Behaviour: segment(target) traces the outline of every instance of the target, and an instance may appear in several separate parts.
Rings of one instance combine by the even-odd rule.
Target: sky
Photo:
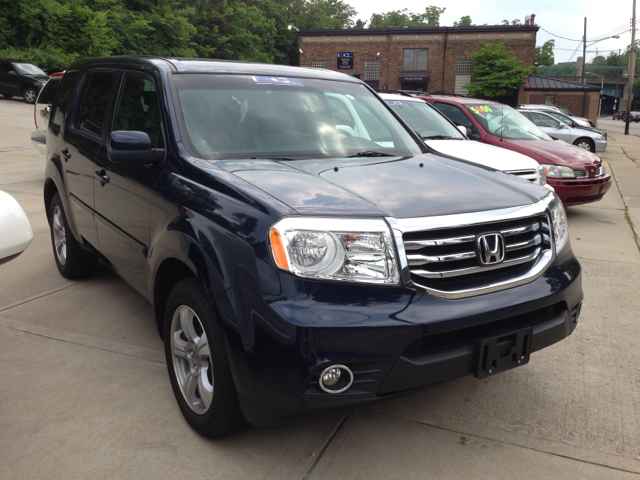
[[[430,5],[447,8],[440,18],[440,26],[450,26],[462,16],[469,15],[474,25],[498,24],[504,19],[512,20],[518,18],[523,24],[525,15],[536,14],[535,24],[558,36],[551,35],[540,28],[537,34],[537,45],[541,45],[548,40],[555,39],[555,49],[554,54],[556,63],[573,60],[582,55],[582,41],[584,26],[584,18],[587,17],[587,63],[596,56],[596,47],[600,55],[608,56],[609,50],[625,49],[631,42],[630,26],[633,6],[632,0],[615,0],[610,3],[599,0],[536,0],[528,3],[520,0],[397,0],[392,2],[380,0],[343,0],[358,11],[356,18],[368,21],[373,13],[379,13],[406,8],[414,12],[424,13],[425,7]],[[621,29],[627,31],[621,34],[619,39],[607,39],[589,46],[589,39],[597,40]],[[574,51],[579,44],[579,51],[571,58]],[[556,36],[565,37],[570,40],[561,39]]]

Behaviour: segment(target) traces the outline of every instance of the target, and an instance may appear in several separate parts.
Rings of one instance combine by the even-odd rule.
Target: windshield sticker
[[[286,86],[305,87],[300,79],[280,77],[254,76],[250,77],[252,78],[256,84],[267,85],[281,85]]]
[[[386,103],[389,105],[407,105],[407,103],[402,101],[387,101]]]
[[[474,113],[478,114],[491,113],[493,110],[488,106],[477,106],[473,107],[468,108]]]

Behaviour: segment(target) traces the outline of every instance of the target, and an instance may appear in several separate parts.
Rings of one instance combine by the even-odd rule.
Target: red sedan
[[[508,149],[531,157],[545,168],[548,184],[553,187],[566,206],[588,203],[601,200],[612,184],[611,175],[604,173],[601,159],[597,155],[560,140],[553,139],[517,111],[508,106],[495,102],[464,97],[442,96],[420,96],[430,103],[457,125],[461,125],[467,128],[469,138],[485,143]]]

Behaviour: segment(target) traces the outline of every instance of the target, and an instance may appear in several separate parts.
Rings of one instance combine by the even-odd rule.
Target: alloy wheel
[[[25,93],[25,100],[30,103],[35,101],[36,99],[36,93],[32,90],[27,90]]]
[[[62,265],[66,265],[67,253],[67,247],[65,225],[62,211],[58,204],[54,206],[52,223],[54,247],[58,261]]]
[[[189,306],[183,305],[176,309],[172,318],[171,333],[171,350],[175,375],[182,394],[189,407],[196,413],[202,415],[209,410],[213,397],[213,370],[210,350],[206,334],[201,322],[195,312]]]
[[[576,145],[580,148],[584,149],[588,151],[591,151],[591,147],[589,143],[590,142],[582,141],[584,142],[580,142]]]

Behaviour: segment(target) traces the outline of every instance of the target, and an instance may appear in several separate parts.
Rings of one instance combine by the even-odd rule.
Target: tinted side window
[[[451,120],[454,124],[463,126],[473,128],[473,124],[469,118],[461,111],[461,109],[453,105],[448,104],[440,102],[435,102],[434,105],[439,111]]]
[[[51,105],[55,96],[57,89],[60,84],[60,80],[49,80],[45,85],[38,96],[37,103],[46,104]]]
[[[531,113],[529,118],[535,125],[539,126],[554,127],[558,125],[558,122],[553,119],[543,115],[535,113]]]
[[[62,126],[66,120],[74,93],[80,77],[80,71],[72,71],[70,72],[66,72],[60,83],[58,96],[54,114],[52,116],[52,123],[58,126]]]
[[[106,118],[109,109],[112,92],[117,76],[117,72],[104,72],[103,71],[90,73],[84,88],[83,98],[79,112],[77,124],[77,128],[83,132],[97,137],[101,137],[103,131]]]
[[[4,62],[0,62],[0,74],[7,74],[12,71],[13,71],[13,68],[10,63]]]
[[[117,111],[114,130],[141,131],[147,133],[151,141],[152,148],[163,148],[161,130],[161,119],[156,89],[154,83],[150,80],[141,76],[132,74],[127,74],[122,91]]]

